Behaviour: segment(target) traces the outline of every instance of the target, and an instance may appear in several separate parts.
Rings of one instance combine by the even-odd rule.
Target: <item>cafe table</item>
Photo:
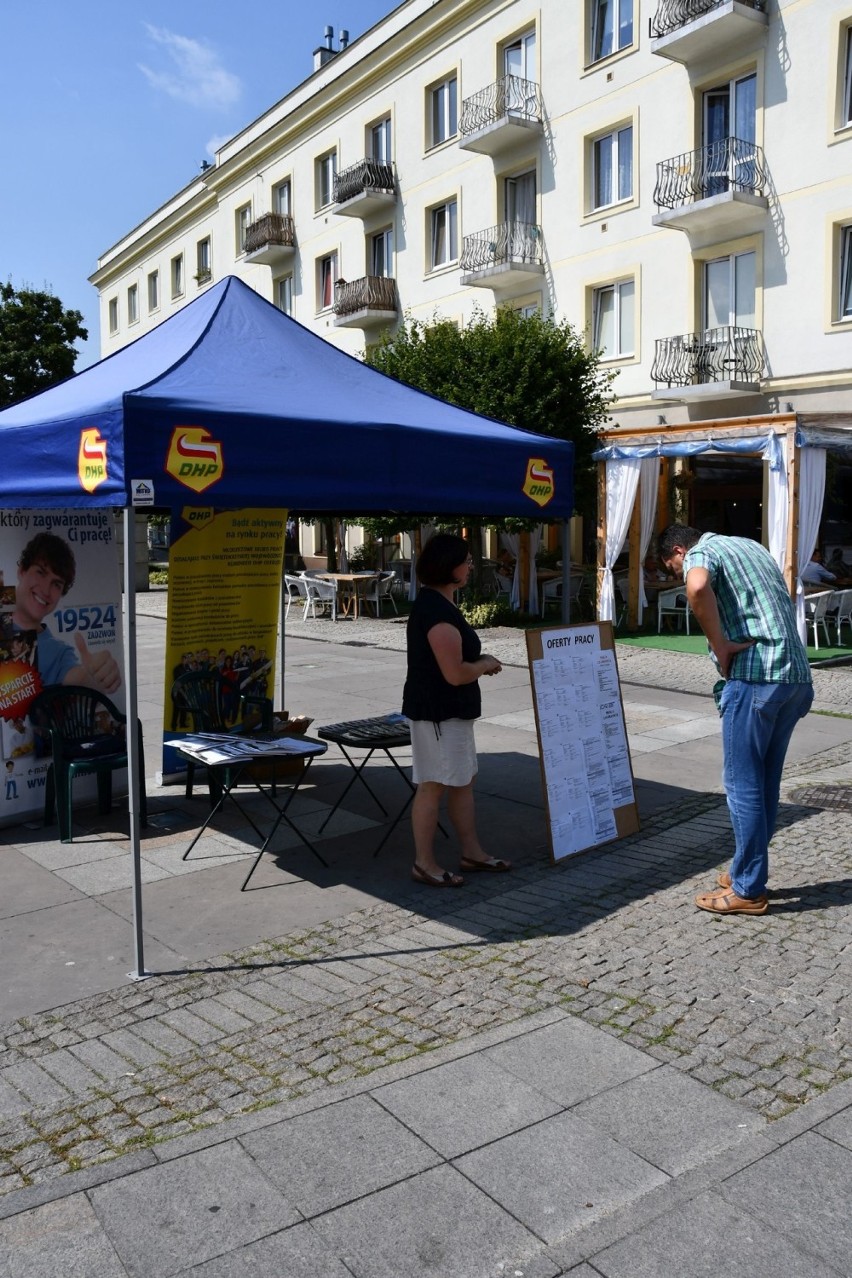
[[[378,572],[366,571],[345,573],[337,572],[325,572],[316,574],[321,579],[335,582],[338,587],[338,608],[341,615],[348,616],[351,610],[354,620],[359,618],[364,594],[370,583],[376,581],[380,575]]]

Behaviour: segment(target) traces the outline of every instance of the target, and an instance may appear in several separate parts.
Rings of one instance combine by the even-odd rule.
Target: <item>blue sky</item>
[[[352,41],[394,8],[397,0],[325,0],[315,8],[298,0],[235,4],[221,0],[145,0],[140,4],[117,0],[42,0],[41,4],[4,1],[0,15],[0,48],[4,52],[0,92],[0,280],[55,292],[65,306],[81,310],[90,333],[76,365],[78,371],[100,356],[96,292],[86,279],[95,270],[98,256],[190,180],[220,141],[232,135],[308,77],[326,25],[348,30]]]

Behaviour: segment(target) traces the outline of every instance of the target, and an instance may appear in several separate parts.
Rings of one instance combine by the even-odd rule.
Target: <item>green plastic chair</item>
[[[72,794],[74,778],[84,775],[96,775],[100,813],[108,813],[112,806],[112,772],[128,766],[126,742],[126,717],[104,693],[82,686],[57,684],[48,686],[30,703],[29,716],[36,731],[49,734],[51,745],[51,764],[46,778],[44,820],[48,826],[58,820],[61,842],[72,843]],[[147,806],[144,776],[144,760],[141,723],[137,723],[139,754],[140,793],[139,802],[141,825],[147,826]]]
[[[209,733],[243,735],[254,731],[271,732],[273,724],[272,700],[243,693],[239,699],[240,721],[234,724],[228,722],[225,709],[227,685],[217,670],[187,672],[176,679],[171,690],[171,698],[176,712],[189,719],[190,733]],[[195,763],[188,761],[186,775],[186,798],[192,797],[195,777]],[[212,804],[218,800],[220,789],[212,769],[208,771],[208,788]]]

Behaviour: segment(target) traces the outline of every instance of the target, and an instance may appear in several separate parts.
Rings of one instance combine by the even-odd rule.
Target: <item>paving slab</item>
[[[270,1236],[236,1249],[206,1263],[181,1272],[176,1278],[351,1278],[351,1272],[333,1253],[309,1223],[302,1223],[280,1231]]]
[[[455,1160],[454,1166],[546,1243],[553,1243],[630,1203],[669,1179],[662,1172],[631,1152],[592,1125],[565,1112]]]
[[[572,1112],[609,1133],[614,1139],[670,1175],[678,1175],[765,1127],[765,1119],[670,1066],[663,1066],[619,1085],[578,1105]]]
[[[127,1278],[127,1273],[100,1224],[85,1194],[79,1193],[0,1222],[0,1273],[6,1278],[103,1278]]]
[[[167,1278],[181,1271],[261,1238],[301,1219],[298,1213],[271,1184],[237,1143],[227,1143],[156,1167],[147,1169],[89,1191],[95,1213],[131,1278]]]
[[[242,1138],[243,1147],[290,1203],[309,1219],[420,1173],[440,1162],[439,1155],[368,1096],[357,1096],[293,1118]]]
[[[559,1107],[514,1075],[483,1055],[474,1055],[423,1072],[409,1079],[385,1086],[373,1093],[374,1098],[445,1157],[455,1157],[555,1114]]]

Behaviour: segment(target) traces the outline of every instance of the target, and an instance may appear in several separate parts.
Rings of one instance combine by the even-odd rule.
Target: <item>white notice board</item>
[[[547,627],[526,632],[526,639],[552,856],[554,862],[639,830],[639,820],[618,675],[612,622],[598,622],[580,625]]]

